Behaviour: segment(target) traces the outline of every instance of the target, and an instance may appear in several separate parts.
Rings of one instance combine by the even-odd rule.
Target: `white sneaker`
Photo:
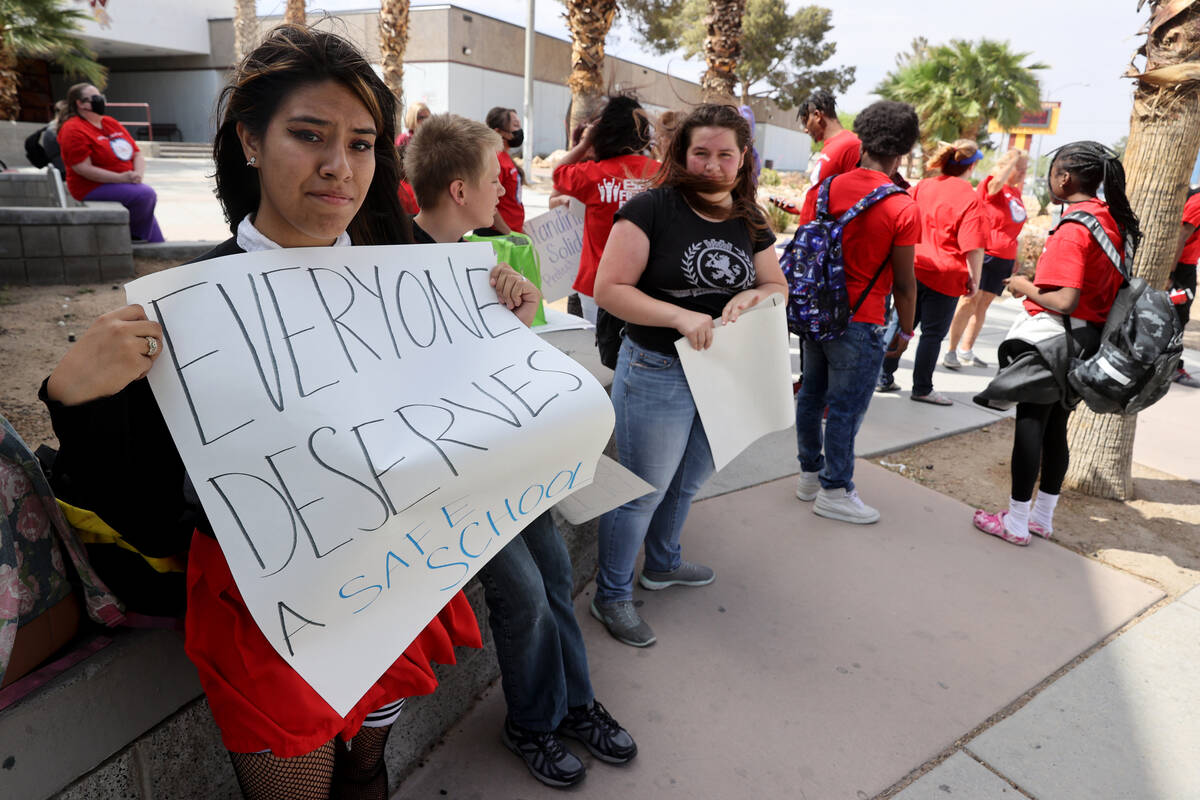
[[[942,364],[947,368],[955,370],[959,369],[963,366],[960,362],[955,350],[946,351]]]
[[[848,492],[844,488],[830,489],[821,488],[817,495],[813,508],[814,513],[827,518],[857,524],[870,524],[878,521],[881,515],[878,510],[865,504],[854,489]]]
[[[807,502],[815,500],[821,488],[818,476],[819,472],[807,472],[801,471],[799,475],[796,491],[796,497],[800,500]]]

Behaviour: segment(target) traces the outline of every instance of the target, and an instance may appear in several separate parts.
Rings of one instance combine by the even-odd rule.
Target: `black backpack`
[[[1132,259],[1132,251],[1127,240],[1124,257],[1119,253],[1095,216],[1083,211],[1076,211],[1063,216],[1062,223],[1084,224],[1124,279],[1108,315],[1098,350],[1088,358],[1074,361],[1067,377],[1069,384],[1093,412],[1134,414],[1150,406],[1166,394],[1175,376],[1182,357],[1183,328],[1166,291],[1151,288],[1142,278],[1131,276],[1127,265]],[[1074,341],[1068,333],[1068,342]]]
[[[41,143],[42,134],[46,131],[48,126],[43,126],[28,136],[24,141],[25,154],[28,161],[35,167],[39,168],[44,167],[50,163],[50,159]]]

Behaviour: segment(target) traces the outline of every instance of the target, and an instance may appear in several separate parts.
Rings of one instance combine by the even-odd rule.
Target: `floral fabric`
[[[36,458],[8,422],[0,416],[0,680],[6,670],[19,626],[34,619],[72,592],[62,555],[65,550],[82,581],[87,612],[93,620],[112,627],[124,621],[123,607],[95,574],[87,561],[84,549],[65,519]]]

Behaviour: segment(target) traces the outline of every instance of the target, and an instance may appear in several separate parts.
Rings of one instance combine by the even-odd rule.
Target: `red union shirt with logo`
[[[81,200],[102,184],[85,178],[77,174],[72,167],[90,158],[93,166],[114,172],[125,172],[134,170],[134,158],[139,149],[133,138],[122,124],[111,117],[103,116],[99,129],[79,116],[72,116],[61,125],[57,137],[63,161],[67,168],[66,181],[67,187],[74,199]]]
[[[553,175],[554,187],[557,191],[575,198],[586,205],[585,224],[579,270],[572,287],[591,298],[594,294],[594,284],[599,262],[614,222],[614,215],[624,203],[646,189],[650,178],[659,170],[660,162],[642,155],[625,155],[599,161],[588,161],[561,165],[555,168]]]

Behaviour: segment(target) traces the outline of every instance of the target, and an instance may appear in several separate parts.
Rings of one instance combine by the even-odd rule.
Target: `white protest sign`
[[[584,228],[584,222],[580,217],[570,212],[566,206],[558,206],[545,213],[524,222],[524,232],[530,236],[538,256],[542,282],[541,289],[545,302],[552,302],[565,297],[570,293],[579,268]]]
[[[593,482],[557,504],[556,508],[572,525],[580,525],[628,502],[654,491],[654,487],[613,459],[602,455],[597,463]]]
[[[787,428],[794,423],[794,413],[788,333],[783,298],[775,293],[754,308],[742,313],[736,322],[715,328],[711,345],[707,350],[695,351],[684,337],[675,342],[677,351],[710,445],[716,469],[720,470],[748,446],[767,433]]]
[[[270,644],[340,714],[346,714],[471,576],[539,514],[587,483],[614,426],[609,397],[588,371],[529,331],[496,298],[488,277],[495,260],[490,244],[476,244],[274,250],[210,260],[149,275],[126,286],[128,297],[163,325],[164,351],[149,374],[151,386],[247,606]]]

